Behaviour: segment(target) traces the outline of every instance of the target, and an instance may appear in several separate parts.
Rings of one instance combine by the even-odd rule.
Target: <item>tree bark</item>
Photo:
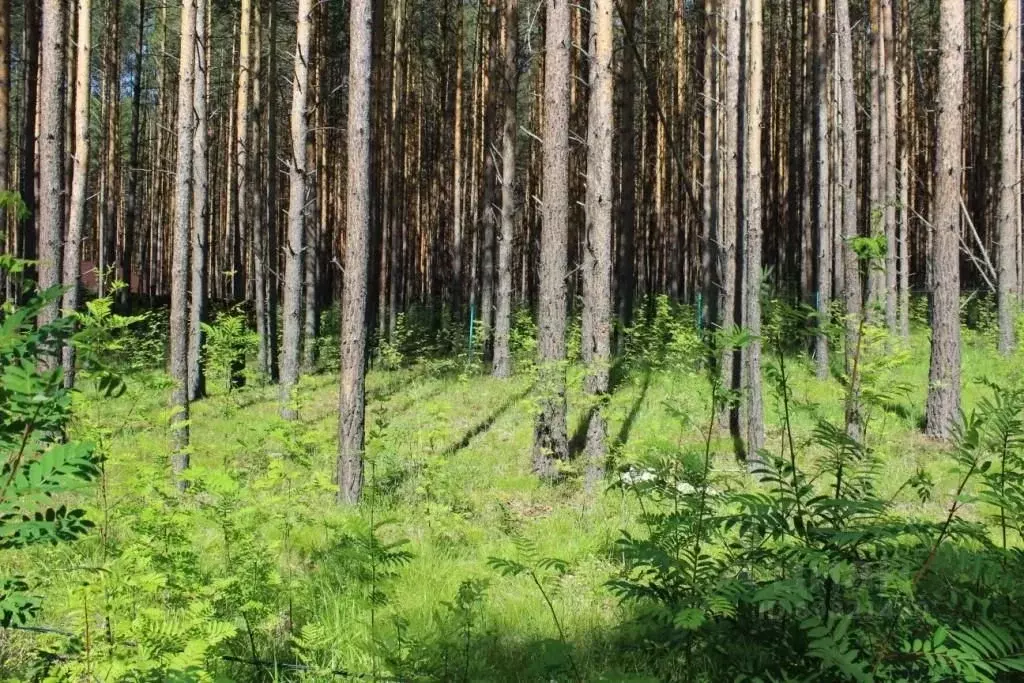
[[[10,105],[11,93],[10,60],[11,18],[10,0],[0,0],[0,189],[5,190],[10,189]],[[0,222],[0,231],[6,239],[7,220]]]
[[[99,248],[99,293],[102,297],[107,293],[110,282],[116,275],[119,220],[118,212],[120,181],[119,175],[120,133],[120,0],[108,0],[106,18],[107,32],[104,59],[105,63],[103,75],[103,104],[104,124],[103,169],[101,177],[101,212]]]
[[[858,259],[852,243],[858,235],[857,206],[858,202],[856,112],[852,34],[849,11],[849,0],[836,0],[837,49],[838,55],[837,71],[839,91],[837,105],[840,122],[840,157],[841,177],[839,188],[841,206],[843,283],[843,296],[845,307],[845,370],[849,382],[845,413],[847,432],[857,440],[861,437],[862,423],[859,382],[855,368],[858,353],[862,307],[862,287]]]
[[[85,219],[85,206],[88,178],[89,136],[89,90],[91,42],[91,0],[78,0],[76,44],[75,98],[74,107],[74,153],[69,222],[63,258],[63,284],[65,288],[61,306],[67,313],[78,310],[81,281],[81,245]],[[68,343],[63,349],[64,386],[70,388],[75,385],[75,347]]]
[[[618,318],[620,330],[618,345],[621,352],[625,338],[625,333],[633,324],[635,280],[636,185],[637,166],[635,146],[635,97],[636,79],[634,58],[630,55],[621,60],[620,78],[621,84],[619,124],[620,168],[619,209],[619,232],[617,256],[618,267],[617,280]],[[623,23],[632,25],[635,20],[636,0],[623,0],[621,11]]]
[[[264,359],[260,366],[275,383],[279,379],[278,328],[278,311],[279,279],[277,273],[279,258],[278,222],[279,208],[277,199],[279,183],[277,116],[278,63],[277,48],[278,19],[277,14],[277,0],[270,0],[268,11],[268,66],[266,103],[267,113],[267,147],[265,170],[267,178],[265,227],[266,239],[266,304],[264,328],[265,338],[261,338],[259,354],[263,354]]]
[[[586,204],[587,230],[583,259],[583,324],[582,355],[587,367],[584,389],[594,403],[590,410],[585,448],[586,456],[585,486],[592,494],[603,476],[606,447],[607,426],[603,408],[609,388],[609,374],[611,358],[611,270],[613,185],[612,181],[614,81],[613,58],[613,0],[592,0],[590,16],[590,95],[588,121]]]
[[[932,289],[932,342],[926,415],[926,434],[934,438],[948,439],[959,416],[961,371],[959,306],[960,284],[959,261],[960,209],[962,162],[962,147],[965,43],[964,0],[940,0],[939,80],[936,172],[933,217],[934,232],[932,258],[934,270]]]
[[[297,413],[293,405],[293,391],[299,377],[301,352],[303,272],[305,243],[304,224],[306,193],[307,153],[306,139],[308,131],[307,112],[310,53],[310,32],[312,0],[299,0],[297,11],[297,28],[291,112],[291,153],[289,161],[289,197],[283,309],[283,332],[281,366],[281,388],[282,416],[286,419],[296,419]]]
[[[748,466],[752,471],[761,468],[761,451],[764,447],[765,437],[761,366],[761,281],[762,259],[762,149],[763,91],[763,0],[748,0],[749,43],[749,61],[747,109],[748,113],[746,149],[746,179],[744,190],[746,195],[747,219],[744,243],[745,279],[745,325],[752,339],[745,350],[746,366],[746,441]]]
[[[501,175],[502,193],[500,236],[498,242],[497,295],[494,331],[494,347],[492,375],[499,378],[509,378],[512,373],[512,362],[509,341],[511,322],[512,284],[512,256],[516,207],[515,200],[518,70],[518,0],[505,0],[504,32],[505,36],[504,67],[504,115],[502,141],[502,171]]]
[[[1001,171],[999,188],[997,253],[999,344],[999,352],[1005,355],[1012,353],[1016,345],[1015,323],[1018,312],[1017,299],[1019,295],[1017,242],[1021,227],[1020,204],[1020,190],[1021,170],[1019,161],[1020,143],[1020,77],[1019,0],[1004,0],[1002,59],[1002,78]]]
[[[174,384],[171,398],[172,472],[179,490],[186,488],[181,476],[189,466],[189,430],[188,357],[189,324],[188,317],[189,257],[193,145],[195,123],[193,109],[193,92],[195,77],[196,0],[182,0],[179,60],[175,189],[171,281],[170,339],[170,360],[172,380]]]
[[[569,196],[568,191],[571,19],[569,0],[547,0],[545,43],[543,213],[541,235],[540,274],[540,300],[538,320],[540,411],[537,417],[533,451],[533,468],[544,480],[558,479],[557,461],[568,457],[565,386],[566,328],[567,305],[566,294]]]
[[[252,133],[250,100],[251,88],[251,72],[252,0],[241,0],[239,24],[238,72],[235,105],[235,148],[234,171],[236,185],[234,189],[234,220],[230,228],[232,234],[230,238],[232,283],[231,298],[237,300],[244,295],[242,244],[251,224],[249,177],[249,159]]]
[[[463,86],[464,78],[463,55],[463,23],[461,3],[457,6],[456,51],[454,106],[452,171],[453,183],[452,218],[451,269],[452,304],[454,320],[461,320],[463,298],[462,281],[463,199],[464,194],[463,181]]]
[[[38,77],[40,48],[41,0],[28,0],[24,7],[24,38],[23,95],[24,99],[21,132],[21,152],[19,156],[19,178],[21,199],[29,209],[22,219],[18,236],[18,256],[33,261],[37,256],[37,213],[32,210],[36,205],[36,139],[37,109],[40,85]],[[32,273],[30,268],[26,276],[30,278]]]
[[[742,181],[745,176],[742,151],[743,121],[742,101],[743,65],[741,60],[742,26],[741,0],[726,0],[724,6],[726,30],[724,64],[724,131],[720,158],[723,164],[723,204],[719,243],[717,253],[717,271],[720,276],[718,284],[718,328],[725,330],[742,323],[742,272],[737,267],[737,239],[739,227],[743,220]],[[720,368],[722,385],[734,391],[741,390],[742,353],[730,347],[721,350]],[[729,428],[735,442],[741,443],[738,403],[727,410]]]
[[[900,334],[903,339],[909,339],[910,329],[909,310],[910,298],[911,236],[910,232],[912,208],[911,175],[911,157],[913,150],[912,139],[914,114],[913,109],[911,80],[912,60],[910,37],[909,0],[900,0],[900,50],[901,54],[900,83],[901,88],[899,114],[902,137],[899,160],[900,207],[898,232],[899,292],[897,319]]]
[[[832,152],[829,101],[828,75],[829,35],[827,20],[827,0],[815,0],[815,9],[813,17],[814,51],[815,163],[814,212],[817,240],[817,269],[815,305],[818,318],[818,332],[815,338],[815,359],[817,377],[822,380],[827,379],[830,373],[829,346],[827,327],[830,322],[830,307],[832,296],[832,241],[830,156]]]
[[[352,0],[350,14],[350,51],[349,72],[347,217],[345,266],[342,307],[340,394],[339,415],[339,447],[337,463],[338,501],[345,504],[355,504],[360,500],[363,486],[363,466],[365,398],[366,309],[368,284],[370,203],[369,190],[370,158],[370,84],[372,69],[371,33],[373,22],[370,0]]]
[[[40,81],[39,157],[38,238],[38,284],[41,291],[61,285],[64,198],[63,193],[63,148],[62,111],[64,104],[64,9],[62,0],[44,0],[42,8],[42,39]],[[56,300],[39,312],[38,325],[42,326],[56,320],[60,302]],[[49,369],[56,364],[57,358],[47,357],[42,363]]]
[[[893,21],[892,0],[880,0],[881,22],[881,90],[884,151],[883,188],[883,206],[882,217],[886,242],[885,265],[885,315],[886,327],[890,335],[895,336],[899,333],[898,318],[898,265],[896,216],[897,202],[897,152],[896,147],[897,115],[895,64],[895,47]]]
[[[136,236],[140,222],[139,217],[141,203],[139,178],[140,172],[142,120],[143,66],[145,43],[146,15],[146,0],[140,0],[133,80],[132,104],[130,142],[124,241],[121,259],[121,278],[126,286],[121,292],[121,303],[123,308],[130,309],[133,290],[134,260]],[[145,254],[143,260],[143,267],[147,267]]]
[[[195,70],[193,92],[193,115],[195,119],[195,129],[192,142],[193,160],[191,247],[190,262],[191,282],[189,317],[188,368],[188,393],[190,402],[202,398],[207,393],[202,357],[204,338],[202,328],[206,315],[206,285],[209,173],[207,102],[207,78],[206,49],[209,38],[207,34],[208,0],[196,0]]]

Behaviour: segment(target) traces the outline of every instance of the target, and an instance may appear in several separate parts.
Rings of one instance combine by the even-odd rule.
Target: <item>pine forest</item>
[[[87,682],[337,681],[1007,682],[1024,680],[1024,122],[1019,0],[0,0],[0,681]]]

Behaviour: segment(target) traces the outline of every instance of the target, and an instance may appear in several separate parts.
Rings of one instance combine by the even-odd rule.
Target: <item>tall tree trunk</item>
[[[251,217],[251,246],[253,253],[253,267],[254,313],[257,336],[257,370],[266,380],[271,377],[270,363],[274,362],[269,352],[271,344],[269,333],[269,304],[272,256],[268,248],[267,211],[274,210],[268,201],[267,190],[270,184],[270,176],[276,172],[277,162],[266,152],[261,155],[260,151],[265,149],[259,131],[266,130],[277,115],[268,102],[275,88],[273,84],[267,84],[265,98],[263,88],[266,76],[262,66],[263,27],[261,6],[258,2],[253,9],[253,27],[251,71],[252,108],[256,119],[255,131],[248,133],[255,143],[253,173],[256,181],[250,184],[254,190],[245,202]]]
[[[726,329],[742,323],[741,271],[737,268],[737,244],[738,230],[743,220],[742,211],[743,204],[740,192],[745,175],[742,150],[743,124],[742,98],[743,68],[741,57],[742,35],[742,17],[741,0],[725,0],[724,6],[726,31],[724,63],[725,79],[723,111],[724,127],[721,155],[724,179],[722,220],[718,253],[719,297],[717,323],[720,329]],[[721,351],[721,380],[724,386],[736,391],[741,389],[741,352],[730,347]],[[735,442],[741,443],[738,403],[728,410],[728,423]]]
[[[363,466],[365,398],[366,313],[369,257],[370,198],[369,193],[370,155],[370,85],[372,69],[371,33],[373,24],[370,0],[352,0],[350,14],[350,56],[349,67],[347,217],[345,265],[342,307],[340,394],[339,415],[339,447],[337,463],[338,499],[340,503],[355,504],[360,500],[363,484]]]
[[[38,256],[39,260],[38,283],[41,291],[61,285],[64,201],[63,194],[63,151],[64,133],[62,129],[64,100],[64,0],[44,0],[42,8],[42,42],[40,80],[39,193],[37,213],[38,217]],[[60,301],[55,300],[40,312],[38,323],[41,327],[57,318]],[[59,359],[48,357],[43,362],[46,367],[53,367]]]
[[[400,303],[399,291],[401,287],[402,263],[402,246],[405,222],[405,193],[406,187],[403,163],[405,156],[405,25],[405,0],[397,0],[394,4],[394,33],[390,123],[388,132],[390,172],[388,198],[388,241],[387,334],[390,339],[395,331]]]
[[[10,189],[10,111],[11,90],[10,67],[11,13],[10,0],[0,0],[0,190],[6,190]],[[6,232],[7,222],[5,218],[0,224],[0,230],[6,239]],[[6,248],[10,249],[10,245],[5,244]]]
[[[761,467],[760,451],[764,446],[764,411],[762,395],[761,356],[761,330],[762,211],[762,149],[763,89],[763,0],[748,0],[749,50],[748,97],[747,101],[748,113],[746,149],[746,181],[744,187],[746,197],[747,217],[744,243],[745,279],[745,326],[752,337],[745,351],[746,363],[746,440],[749,467],[753,470]]]
[[[884,223],[885,211],[884,204],[885,144],[883,90],[882,86],[884,45],[882,35],[880,0],[869,0],[870,22],[868,47],[870,54],[868,61],[870,65],[870,131],[867,157],[865,161],[868,167],[868,234],[873,237],[884,233],[886,227]],[[869,264],[867,269],[869,317],[873,323],[879,322],[878,314],[886,297],[884,289],[886,280],[885,265],[884,261]]]
[[[512,372],[512,362],[509,341],[511,322],[512,284],[512,253],[514,244],[516,155],[518,71],[518,0],[505,0],[504,31],[505,40],[504,63],[504,115],[502,141],[502,171],[501,175],[502,193],[500,236],[498,243],[497,296],[494,332],[494,348],[492,374],[499,378],[508,378]]]
[[[900,74],[900,130],[902,137],[899,160],[900,208],[897,244],[898,248],[899,275],[898,326],[901,337],[908,340],[910,332],[909,307],[910,303],[910,270],[911,264],[910,249],[911,245],[910,224],[912,193],[911,167],[913,120],[914,115],[911,83],[912,55],[910,47],[909,4],[910,0],[901,0],[899,17],[900,27],[900,51],[901,55]]]
[[[486,69],[482,81],[484,90],[482,94],[484,109],[482,118],[483,124],[480,137],[483,166],[481,201],[478,208],[477,232],[481,240],[479,278],[480,284],[480,326],[489,337],[493,334],[494,311],[495,257],[495,229],[498,218],[495,211],[494,198],[496,186],[497,166],[490,139],[495,130],[496,88],[499,61],[496,54],[497,42],[494,30],[497,26],[497,13],[490,9],[492,29],[489,34],[487,55],[485,59]]]
[[[830,308],[832,296],[832,242],[830,157],[832,150],[830,128],[828,73],[829,37],[827,18],[827,0],[816,0],[813,18],[814,50],[815,165],[814,216],[817,239],[817,269],[815,305],[818,318],[818,332],[815,338],[815,355],[817,378],[824,380],[830,375],[828,328],[830,321]]]
[[[618,315],[620,330],[618,345],[621,352],[625,339],[625,332],[633,325],[635,274],[636,188],[635,113],[635,97],[636,79],[634,57],[628,56],[621,60],[620,78],[621,86],[619,123],[620,167],[618,263],[617,283]],[[635,19],[636,0],[624,0],[621,6],[622,23],[632,26]]]
[[[252,132],[250,99],[251,91],[251,72],[252,0],[241,0],[239,26],[238,72],[235,105],[235,148],[234,171],[236,182],[234,190],[234,221],[230,228],[232,287],[231,298],[237,300],[244,296],[243,265],[242,245],[251,223],[249,176],[249,161]]]
[[[109,0],[107,8],[107,31],[104,60],[104,129],[103,170],[101,180],[101,194],[102,202],[99,272],[99,292],[101,296],[107,293],[108,279],[112,280],[116,275],[119,221],[118,210],[120,181],[119,177],[120,131],[120,0]]]
[[[21,199],[30,210],[23,216],[18,234],[18,245],[17,254],[23,259],[34,260],[37,256],[37,213],[32,210],[36,205],[36,130],[39,89],[39,56],[40,52],[41,0],[28,0],[24,7],[23,94],[23,111],[21,133],[21,151],[19,157],[19,175]]]
[[[278,67],[277,44],[277,0],[270,0],[268,10],[268,64],[266,106],[267,112],[267,149],[265,164],[265,172],[267,177],[265,226],[267,263],[266,304],[264,331],[265,338],[261,338],[259,352],[265,358],[260,366],[273,382],[279,379],[278,346],[278,310],[279,280],[277,275],[279,259],[278,238],[278,226],[279,208],[277,199],[279,183],[277,116]]]
[[[179,60],[175,192],[171,279],[170,339],[170,360],[172,380],[174,384],[171,397],[172,471],[179,490],[183,490],[187,484],[180,477],[189,466],[189,431],[188,354],[189,326],[188,313],[189,259],[193,139],[195,127],[193,108],[193,89],[195,85],[195,45],[197,0],[182,0]]]
[[[718,320],[717,273],[717,253],[720,227],[719,222],[719,210],[721,205],[720,188],[720,140],[719,125],[720,119],[719,96],[720,51],[719,15],[717,3],[708,10],[705,44],[703,107],[703,194],[704,242],[701,253],[703,276],[703,297],[698,314],[698,324],[703,332],[710,321],[713,325]]]
[[[568,457],[565,384],[566,330],[567,301],[566,295],[569,196],[568,175],[569,147],[571,16],[569,0],[547,0],[545,43],[543,214],[541,236],[540,273],[540,300],[538,320],[540,411],[537,417],[533,453],[533,468],[543,479],[552,480],[558,477],[557,461]]]
[[[451,266],[452,278],[451,282],[453,315],[455,320],[461,320],[463,298],[462,281],[463,198],[464,194],[463,181],[463,86],[464,78],[463,55],[463,11],[460,2],[455,10],[457,14],[456,43],[456,52],[454,105],[452,175],[453,179]]]
[[[965,45],[964,0],[940,0],[939,77],[936,174],[933,216],[934,231],[932,258],[935,276],[932,285],[932,343],[926,415],[926,434],[932,437],[945,439],[950,436],[960,409],[960,382],[961,374],[959,304],[960,284],[959,259],[960,209],[962,162],[962,148]]]
[[[588,124],[586,203],[587,231],[583,257],[583,324],[582,355],[587,367],[584,389],[594,402],[590,412],[587,433],[585,486],[593,493],[603,475],[604,461],[607,454],[606,437],[607,427],[603,406],[609,387],[609,375],[611,356],[611,271],[613,183],[612,179],[614,82],[613,57],[613,0],[593,0],[591,4],[590,54],[590,94]]]
[[[841,145],[838,149],[840,154],[841,180],[838,190],[841,204],[842,230],[843,296],[845,307],[845,370],[850,383],[845,410],[847,432],[856,439],[861,438],[862,428],[859,382],[855,368],[858,355],[862,306],[862,286],[858,261],[852,242],[858,235],[857,205],[858,201],[856,111],[852,32],[849,13],[849,0],[836,0],[837,49],[838,107]]]
[[[1019,161],[1020,143],[1020,75],[1019,0],[1004,0],[1002,70],[1001,172],[999,189],[997,254],[999,342],[999,352],[1005,355],[1011,354],[1016,345],[1015,328],[1019,290],[1017,267],[1017,236],[1021,230],[1020,193],[1021,170]]]
[[[898,335],[898,265],[896,216],[897,206],[897,118],[894,29],[893,22],[892,0],[881,0],[881,29],[882,53],[880,59],[882,68],[881,81],[882,117],[884,136],[883,209],[882,213],[886,243],[885,266],[885,317],[887,330],[892,337]]]
[[[193,137],[193,165],[191,247],[190,263],[191,275],[191,284],[189,313],[188,392],[190,402],[205,396],[206,390],[202,356],[204,337],[201,325],[205,322],[206,306],[206,284],[209,174],[207,103],[207,80],[206,47],[208,43],[207,24],[208,0],[196,0],[196,14],[195,67],[193,93],[193,114],[195,118],[195,129]]]
[[[306,139],[308,131],[307,110],[308,94],[312,0],[299,0],[297,11],[297,28],[291,112],[291,153],[289,161],[289,197],[283,309],[283,334],[281,368],[281,385],[282,417],[295,420],[297,414],[293,405],[293,391],[299,377],[300,357],[303,272],[305,243],[304,224],[306,193],[307,153]]]
[[[140,173],[141,136],[142,124],[143,63],[145,44],[146,12],[146,0],[140,0],[138,8],[139,12],[134,66],[129,161],[127,184],[127,200],[123,249],[121,261],[121,277],[126,286],[121,293],[121,306],[128,309],[131,305],[131,297],[133,290],[133,263],[141,202],[139,177]],[[146,260],[145,254],[142,260],[145,268]]]
[[[63,310],[70,312],[78,310],[81,281],[81,244],[85,221],[85,205],[88,177],[89,139],[89,90],[91,42],[91,0],[78,0],[76,44],[75,98],[74,107],[74,153],[69,222],[63,258],[63,284],[65,288],[62,301]],[[68,343],[63,349],[64,385],[69,388],[75,385],[75,347]]]

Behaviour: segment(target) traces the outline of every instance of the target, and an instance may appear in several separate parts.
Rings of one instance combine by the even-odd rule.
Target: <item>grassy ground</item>
[[[622,680],[645,669],[629,655],[627,613],[605,585],[618,569],[614,544],[621,530],[638,526],[638,505],[615,490],[588,497],[574,479],[558,487],[542,486],[530,471],[533,408],[528,375],[503,382],[473,373],[435,375],[424,366],[392,372],[372,372],[368,379],[368,431],[367,502],[358,513],[333,507],[331,478],[337,429],[337,385],[330,372],[304,380],[298,395],[300,423],[288,426],[278,419],[277,393],[272,387],[250,387],[230,394],[220,391],[193,406],[191,420],[195,482],[188,503],[178,504],[167,488],[166,384],[159,376],[132,377],[125,396],[108,403],[81,396],[79,431],[100,440],[109,457],[103,486],[87,496],[99,532],[73,548],[39,552],[15,562],[46,581],[46,624],[76,633],[105,608],[126,624],[140,603],[167,606],[202,595],[203,584],[218,585],[226,595],[211,599],[240,632],[230,647],[240,658],[265,660],[299,656],[312,668],[305,678],[329,680],[326,669],[369,673],[415,667],[446,680],[546,680],[568,678]],[[607,409],[610,437],[619,464],[653,453],[673,453],[698,447],[708,421],[710,389],[702,375],[682,367],[632,371],[618,386]],[[869,438],[886,463],[885,484],[894,490],[920,467],[929,468],[937,483],[933,502],[923,507],[908,494],[907,511],[937,516],[949,502],[955,479],[941,448],[918,435],[927,383],[928,339],[915,335],[905,362],[879,375],[885,386],[907,383],[911,392],[895,406],[872,413]],[[818,417],[842,419],[841,389],[835,381],[817,381],[806,359],[790,359],[797,440],[804,440]],[[999,360],[988,341],[969,335],[964,355],[964,406],[968,411],[985,392],[978,380],[1017,373],[1016,362]],[[494,557],[530,560],[553,556],[568,562],[568,573],[554,581],[550,571],[538,570],[544,593],[527,576],[503,577],[488,565]],[[727,434],[715,433],[719,486],[749,486],[743,467],[733,459]],[[366,560],[367,529],[386,520],[372,538],[390,542],[404,539],[409,558]],[[777,398],[767,390],[768,449],[778,449],[782,434]],[[570,433],[577,431],[583,412],[578,369],[570,372]],[[0,644],[12,658],[26,657],[33,642],[64,637],[28,634]],[[236,679],[256,679],[258,667],[229,664],[226,673]],[[106,578],[158,576],[156,589]],[[179,542],[190,546],[184,556],[169,549]],[[109,607],[82,605],[93,595]],[[92,595],[82,585],[102,586]],[[562,645],[559,628],[572,648]]]

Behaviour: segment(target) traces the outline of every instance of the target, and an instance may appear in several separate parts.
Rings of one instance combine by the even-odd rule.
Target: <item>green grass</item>
[[[336,447],[338,389],[332,373],[304,379],[298,392],[299,424],[288,427],[279,420],[276,388],[255,386],[231,393],[218,392],[193,406],[191,422],[196,485],[183,504],[176,503],[168,487],[167,383],[157,374],[130,377],[126,395],[106,403],[82,394],[77,432],[100,440],[108,456],[105,487],[84,495],[100,528],[83,543],[1,559],[45,581],[46,612],[41,623],[80,634],[86,621],[99,628],[103,601],[125,626],[141,603],[166,608],[199,596],[203,582],[227,577],[227,603],[245,603],[240,596],[255,592],[252,623],[232,617],[239,632],[230,647],[240,658],[289,658],[289,638],[302,637],[306,665],[371,674],[389,669],[387,657],[421,662],[444,679],[541,681],[567,676],[565,652],[541,592],[526,577],[504,578],[488,566],[489,557],[517,557],[516,536],[535,542],[538,556],[565,559],[571,570],[553,586],[553,603],[572,646],[572,657],[587,680],[619,680],[644,668],[630,657],[625,623],[628,613],[604,586],[619,568],[613,548],[620,531],[638,526],[638,504],[614,489],[593,498],[585,495],[575,477],[556,487],[542,485],[529,470],[534,408],[527,375],[503,382],[472,373],[435,376],[424,366],[391,372],[371,372],[368,378],[366,502],[357,512],[334,507],[331,477]],[[620,463],[654,452],[675,452],[699,445],[708,419],[710,389],[702,375],[682,367],[630,374],[617,388],[607,408],[609,435]],[[919,435],[927,385],[928,339],[917,333],[910,344],[908,361],[885,376],[885,382],[906,382],[912,389],[897,412],[874,411],[869,439],[886,464],[885,484],[894,490],[920,467],[930,470],[937,484],[932,503],[922,506],[911,493],[905,497],[907,514],[941,515],[955,487],[955,475],[942,447]],[[805,439],[819,416],[842,419],[842,391],[836,382],[815,380],[807,359],[791,359],[796,439]],[[191,553],[177,569],[146,565],[168,585],[138,598],[107,583],[127,554],[166,559],[178,533],[184,534]],[[979,380],[1019,374],[1018,359],[1000,360],[989,341],[968,332],[964,352],[964,408],[969,411],[984,392]],[[411,560],[391,571],[355,560],[344,541],[371,520],[389,520],[379,533],[386,540],[406,539]],[[0,636],[0,658],[14,668],[30,660],[33,646],[59,643],[64,636],[18,633]],[[733,459],[728,435],[717,432],[714,443],[721,486],[750,486],[743,466]],[[450,606],[464,581],[486,580],[485,596],[462,612]],[[778,401],[766,385],[768,449],[778,449],[782,437]],[[570,436],[585,413],[578,367],[570,370]],[[256,678],[253,667],[230,665],[224,673],[236,679]],[[368,597],[375,583],[387,601]],[[331,677],[306,671],[307,680]],[[216,477],[231,472],[233,485]]]

